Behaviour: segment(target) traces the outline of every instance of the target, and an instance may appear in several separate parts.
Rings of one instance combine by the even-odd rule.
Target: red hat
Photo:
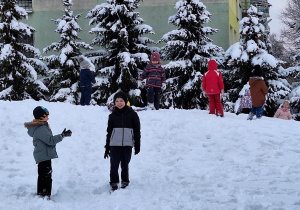
[[[215,60],[210,60],[208,63],[208,70],[217,70],[217,64]]]
[[[160,62],[160,56],[158,52],[153,52],[151,55],[151,61],[156,61]]]

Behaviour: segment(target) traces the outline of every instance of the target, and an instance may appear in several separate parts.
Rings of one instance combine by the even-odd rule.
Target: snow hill
[[[1,116],[0,121],[1,128],[0,157],[0,210],[7,210],[75,210],[79,209],[100,210],[104,209],[131,210],[145,210],[222,209],[244,209],[248,210],[275,209],[300,209],[300,145],[299,122],[264,117],[260,120],[246,121],[247,116],[226,113],[224,118],[213,116],[202,110],[174,110],[142,111],[138,113],[140,117],[142,138],[140,154],[133,156],[130,165],[130,186],[109,194],[109,160],[103,158],[107,121],[109,113],[106,107],[92,106],[85,107],[62,103],[52,103],[41,101],[26,100],[18,102],[0,101]],[[24,123],[33,120],[32,111],[38,105],[45,106],[50,112],[49,123],[54,134],[60,134],[64,128],[72,129],[73,135],[57,145],[58,159],[52,160],[53,172],[52,201],[44,200],[36,196],[37,168],[32,154],[33,150],[32,139],[28,136]]]

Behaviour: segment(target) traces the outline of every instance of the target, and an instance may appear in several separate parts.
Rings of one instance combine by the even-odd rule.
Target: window
[[[27,13],[28,12],[32,12],[32,0],[17,0],[16,4],[21,7],[25,9]],[[0,0],[0,5],[4,5],[4,4],[3,0]]]
[[[32,36],[25,35],[22,40],[21,42],[25,44],[28,44],[34,46],[34,34],[30,35]],[[29,58],[33,58],[34,56],[34,54],[32,53],[27,52],[23,52],[24,55]]]
[[[23,8],[28,12],[32,12],[32,0],[17,0],[17,5]]]

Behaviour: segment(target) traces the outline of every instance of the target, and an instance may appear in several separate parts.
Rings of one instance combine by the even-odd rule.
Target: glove
[[[205,91],[203,91],[203,94],[206,98],[207,96],[207,92]]]
[[[110,155],[109,146],[105,146],[106,150],[105,148],[104,159],[109,158]]]
[[[135,147],[135,150],[134,155],[137,155],[140,151],[140,147]]]
[[[144,88],[145,84],[145,82],[140,80],[138,80],[137,84],[138,82],[138,85],[139,88]]]
[[[72,131],[70,130],[66,130],[66,127],[61,134],[61,135],[63,138],[66,137],[70,137],[72,135]]]
[[[166,83],[162,83],[162,85],[161,89],[164,90],[166,89]]]

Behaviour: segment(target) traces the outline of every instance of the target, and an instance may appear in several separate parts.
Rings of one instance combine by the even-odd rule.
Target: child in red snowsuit
[[[208,63],[208,71],[203,75],[202,86],[203,92],[206,97],[208,96],[209,100],[209,114],[215,114],[222,117],[224,116],[223,106],[222,105],[220,95],[221,93],[221,96],[224,96],[224,87],[223,80],[221,72],[217,70],[217,64],[215,60],[210,60]]]

